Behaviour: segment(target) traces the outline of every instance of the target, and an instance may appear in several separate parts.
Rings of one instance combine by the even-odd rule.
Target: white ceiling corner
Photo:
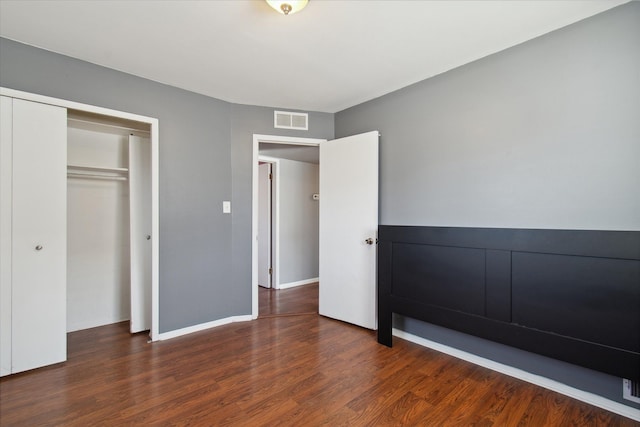
[[[188,90],[235,103],[314,111],[336,112],[523,42],[627,2],[629,0],[514,0],[510,1],[310,0],[306,9],[294,15],[284,16],[274,12],[263,0],[173,1],[169,0],[41,1],[0,0],[0,36]]]

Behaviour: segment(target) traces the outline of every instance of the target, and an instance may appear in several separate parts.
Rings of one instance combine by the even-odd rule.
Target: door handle
[[[43,249],[43,246],[41,245],[37,245],[35,248],[36,251],[39,251]]]
[[[365,243],[369,245],[373,245],[374,243],[374,239],[372,238],[367,238],[365,241]],[[376,245],[378,241],[377,239],[376,239],[375,240]]]

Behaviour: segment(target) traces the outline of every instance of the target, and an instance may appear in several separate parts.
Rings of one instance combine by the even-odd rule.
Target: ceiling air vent
[[[274,127],[277,128],[289,129],[304,130],[308,130],[308,113],[287,112],[283,111],[274,111]]]

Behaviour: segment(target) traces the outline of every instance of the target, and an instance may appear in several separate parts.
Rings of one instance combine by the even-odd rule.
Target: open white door
[[[377,284],[376,269],[378,214],[378,130],[366,133],[320,143],[320,226],[319,271],[320,275],[319,300],[319,314],[371,329],[377,329]]]
[[[258,225],[258,285],[267,288],[271,287],[271,217],[271,163],[263,163],[258,166],[259,193],[258,196],[258,208],[259,212]]]
[[[135,333],[151,329],[151,240],[152,236],[151,229],[151,148],[149,139],[131,135],[129,141],[130,231],[131,306],[130,323],[130,332]]]

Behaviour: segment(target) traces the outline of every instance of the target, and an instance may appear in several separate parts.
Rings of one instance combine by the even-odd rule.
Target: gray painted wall
[[[309,114],[309,128],[308,132],[283,129],[273,129],[273,110],[284,110],[280,108],[270,108],[233,104],[231,116],[232,120],[231,133],[232,193],[232,217],[233,223],[232,238],[233,246],[232,251],[234,286],[243,291],[233,303],[242,306],[246,314],[251,313],[251,232],[252,164],[253,134],[258,134],[328,139],[334,139],[334,114],[313,112]]]
[[[576,24],[336,114],[336,137],[377,129],[381,132],[380,171],[380,219],[383,224],[488,227],[626,230],[640,230],[640,92],[638,85],[640,57],[640,4],[633,2]]]
[[[228,317],[251,313],[251,186],[252,134],[256,133],[325,138],[333,137],[334,114],[311,113],[309,132],[273,131],[273,109],[232,104],[8,40],[0,38],[0,86],[158,118],[160,125],[159,169],[160,189],[160,303],[159,312],[161,333]],[[222,200],[232,200],[232,214],[222,214]]]
[[[0,86],[159,118],[160,136],[159,154],[160,252],[159,299],[160,333],[237,314],[239,310],[219,296],[239,291],[227,285],[232,282],[231,255],[228,249],[231,245],[231,216],[222,214],[222,200],[231,200],[230,157],[230,105],[224,102],[4,39],[0,39]]]
[[[319,274],[319,202],[312,199],[312,195],[319,192],[319,165],[289,160],[280,160],[278,164],[279,193],[280,231],[280,269],[279,276],[281,285],[309,279],[317,278]]]
[[[640,36],[640,3],[632,2],[573,25],[336,114],[336,138],[376,129],[381,132],[380,153],[381,224],[405,225],[626,230],[640,230]],[[519,351],[409,319],[396,319],[395,326],[417,335],[517,366],[635,407],[640,406],[622,400],[622,387],[620,379]]]

